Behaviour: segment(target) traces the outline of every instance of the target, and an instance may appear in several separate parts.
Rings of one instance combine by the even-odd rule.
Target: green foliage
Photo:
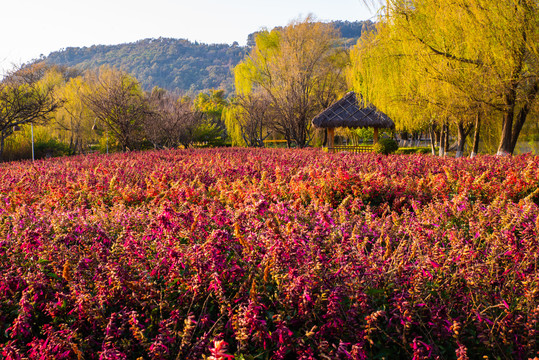
[[[17,69],[4,77],[0,83],[0,157],[2,157],[5,141],[16,131],[25,125],[30,124],[44,124],[48,122],[55,111],[61,104],[62,101],[55,98],[54,93],[54,89],[56,81],[54,76],[50,76],[46,79],[43,78],[45,67],[38,65],[29,65]]]
[[[388,138],[381,138],[377,143],[373,145],[373,151],[379,154],[382,154],[387,155],[393,153],[398,150],[398,144],[395,140]]]
[[[332,103],[346,91],[344,72],[347,61],[342,59],[342,48],[338,47],[339,33],[331,25],[318,22],[311,17],[293,21],[285,28],[259,32],[255,39],[256,45],[251,50],[249,54],[234,70],[237,96],[246,96],[259,90],[270,101],[270,107],[274,115],[269,127],[272,131],[285,137],[289,145],[293,141],[300,147],[305,147],[312,142],[311,121],[313,117]]]
[[[242,109],[235,103],[231,103],[229,107],[225,108],[223,112],[223,118],[227,131],[232,146],[248,146],[243,137],[242,138],[242,133],[241,122],[237,119],[240,119],[243,115]]]
[[[343,45],[354,45],[360,37],[364,34],[375,30],[375,24],[371,20],[361,21],[342,21],[339,20],[335,21],[331,21],[330,23],[340,34],[343,39]],[[260,34],[260,30],[259,32],[255,32],[248,35],[247,42],[247,47],[255,47],[255,40],[256,36]],[[282,26],[275,29],[282,30]]]
[[[227,138],[227,129],[224,121],[223,120],[223,113],[228,105],[228,102],[225,97],[225,90],[219,90],[211,89],[208,94],[206,93],[199,93],[194,102],[194,106],[195,110],[202,114],[205,122],[198,127],[195,131],[193,139],[196,142],[202,143],[206,146],[223,146],[226,138]]]
[[[143,127],[144,121],[149,112],[148,105],[143,92],[137,79],[125,72],[103,66],[99,70],[94,73],[88,72],[87,78],[92,84],[90,93],[84,97],[85,104],[94,114],[98,123],[104,127],[111,137],[118,141],[124,151],[140,148],[140,144],[143,139]]]
[[[115,139],[107,134],[103,133],[98,139],[98,141],[93,148],[102,154],[115,152],[117,151],[121,151],[121,147]]]
[[[25,131],[23,126],[23,130],[15,133],[13,135],[6,139],[4,149],[1,155],[1,161],[13,161],[27,159],[31,159],[31,138],[30,132]]]
[[[374,133],[374,129],[372,128],[358,128],[356,129],[350,129],[350,132],[356,136],[363,143],[373,139]]]

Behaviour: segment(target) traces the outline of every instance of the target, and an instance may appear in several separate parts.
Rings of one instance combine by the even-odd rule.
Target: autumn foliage
[[[539,302],[537,259],[539,251],[539,159],[531,156],[453,159],[419,156],[329,154],[314,150],[179,150],[76,157],[0,165],[0,354],[7,359],[137,359],[343,359],[406,358],[423,359],[532,358],[538,356]]]

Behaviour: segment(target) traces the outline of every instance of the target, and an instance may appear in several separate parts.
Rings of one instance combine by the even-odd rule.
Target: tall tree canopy
[[[236,93],[243,96],[255,91],[259,91],[269,98],[272,110],[275,114],[270,126],[275,132],[283,135],[289,145],[294,141],[299,148],[308,145],[312,139],[311,120],[321,110],[336,99],[338,95],[345,91],[345,84],[343,70],[346,63],[342,48],[335,46],[338,39],[338,32],[329,24],[319,23],[309,17],[302,21],[294,21],[281,30],[263,31],[256,36],[256,44],[246,59],[235,68]]]

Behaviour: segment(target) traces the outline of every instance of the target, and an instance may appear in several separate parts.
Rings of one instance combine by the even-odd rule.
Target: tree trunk
[[[287,133],[289,132],[285,133],[285,137],[287,144],[287,148],[289,148],[290,150],[291,146],[291,137],[289,133]]]
[[[436,156],[436,135],[435,126],[433,123],[430,128],[430,132],[431,146],[431,154],[434,156]]]
[[[513,154],[521,130],[526,120],[528,114],[539,90],[539,82],[536,82],[527,95],[527,100],[518,113],[515,120],[516,94],[516,90],[512,89],[506,97],[506,102],[507,110],[504,116],[502,130],[502,134],[499,147],[496,155],[509,155]]]
[[[447,143],[447,133],[448,131],[446,123],[444,122],[441,127],[440,134],[439,157],[443,157],[446,155]]]
[[[407,139],[408,135],[406,131],[403,131],[400,133],[400,137],[402,142],[402,147],[406,147],[407,145]]]
[[[443,154],[445,146],[444,140],[445,142],[445,133],[444,135],[445,126],[443,123],[440,129],[439,140],[439,145],[438,154],[441,158],[444,154]]]
[[[4,161],[3,160],[4,143],[4,138],[3,133],[0,133],[0,162]]]
[[[512,154],[511,143],[512,145],[512,138],[513,116],[513,110],[507,112],[504,116],[502,129],[502,133],[499,146],[497,151],[497,155],[505,156]]]
[[[480,112],[478,112],[476,116],[475,126],[473,142],[473,147],[470,156],[470,158],[474,158],[478,153],[479,144],[480,130],[480,123],[481,119]]]
[[[511,144],[511,153],[514,152],[520,132],[526,120],[527,116],[531,109],[532,105],[535,100],[537,93],[539,90],[539,82],[536,82],[528,95],[528,100],[520,110],[517,115],[514,124],[511,135],[512,139]]]
[[[443,126],[445,126],[445,130],[444,135],[445,135],[444,146],[444,156],[446,156],[448,152],[450,147],[449,144],[449,126],[447,123]]]
[[[513,131],[512,130],[511,141],[511,154],[514,152],[520,132],[526,120],[529,109],[526,109],[527,105],[519,111],[514,122]]]
[[[412,133],[412,146],[417,147],[419,146],[419,142],[420,136],[419,131],[418,133],[417,131]]]
[[[459,121],[457,125],[457,146],[455,158],[459,158],[463,156],[466,134],[465,133],[463,124]]]
[[[462,121],[459,121],[457,125],[458,131],[456,155],[455,157],[458,158],[462,157],[464,153],[465,141],[471,130],[470,126],[465,127]]]
[[[513,86],[505,96],[506,110],[503,119],[502,132],[500,142],[498,149],[497,154],[502,156],[511,155],[513,151],[511,147],[512,142],[513,128],[514,112],[516,104],[516,86]]]
[[[77,150],[79,146],[79,138],[75,138],[75,144],[71,150],[73,153],[74,156],[77,152]]]

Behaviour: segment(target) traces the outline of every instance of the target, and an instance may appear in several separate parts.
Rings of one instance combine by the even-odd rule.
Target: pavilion
[[[333,104],[314,118],[311,123],[316,127],[321,128],[327,128],[328,136],[328,149],[334,149],[334,134],[335,128],[342,127],[357,128],[374,127],[374,143],[378,142],[378,132],[380,128],[386,128],[391,129],[395,128],[394,122],[385,114],[379,111],[372,104],[365,104],[364,100],[360,98],[361,106],[354,92],[348,92],[345,96]]]

